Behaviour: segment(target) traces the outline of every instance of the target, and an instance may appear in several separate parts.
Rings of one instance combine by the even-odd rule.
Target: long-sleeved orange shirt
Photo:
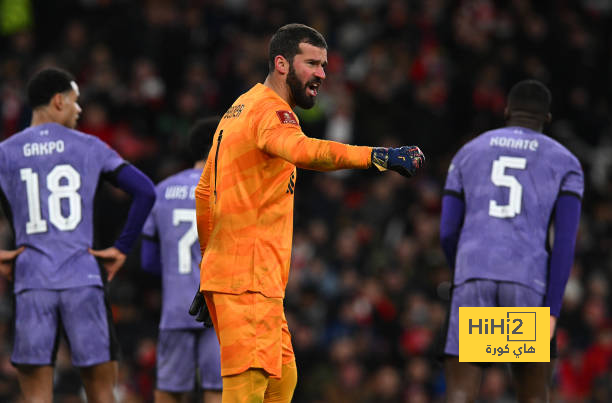
[[[268,87],[258,84],[239,97],[222,118],[215,133],[212,147],[196,191],[196,208],[198,235],[203,256],[200,269],[200,290],[237,294],[249,291],[259,292],[268,297],[283,297],[289,274],[293,226],[294,189],[296,179],[296,167],[324,171],[348,168],[368,168],[371,164],[371,148],[309,138],[301,130],[297,118],[287,103]]]

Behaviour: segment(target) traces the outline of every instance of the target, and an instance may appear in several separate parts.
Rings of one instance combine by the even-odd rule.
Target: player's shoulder
[[[69,139],[76,142],[76,141],[85,143],[90,144],[95,144],[95,145],[111,147],[108,145],[98,137],[75,129],[65,128],[67,134],[69,134]]]
[[[250,109],[255,106],[264,102],[270,98],[270,94],[266,90],[267,87],[259,83],[258,83],[245,92],[240,95],[234,102],[228,110],[224,115],[224,117],[232,117],[234,116],[227,116],[229,113],[234,114],[238,113],[238,109]]]
[[[82,143],[90,145],[92,144],[109,146],[97,137],[93,135],[74,129],[55,123],[49,123],[38,126],[30,127],[22,132],[30,135],[38,133],[43,134],[61,136],[64,141],[71,143]]]
[[[157,184],[156,187],[158,191],[162,191],[167,188],[171,186],[186,186],[197,185],[202,172],[202,169],[197,169],[189,168],[169,176]]]
[[[244,97],[256,103],[267,102],[275,102],[282,101],[280,97],[271,89],[265,85],[260,83],[256,83],[253,87],[243,94]]]
[[[156,190],[161,191],[165,188],[172,185],[176,184],[178,181],[182,172],[181,172],[173,174],[167,177],[161,181],[156,185]]]
[[[268,88],[258,83],[247,91],[239,96],[221,117],[220,127],[225,122],[234,121],[238,118],[242,118],[246,116],[253,116],[253,112],[258,113],[261,109],[261,105],[265,106],[270,97],[268,93],[265,89]]]
[[[0,149],[4,149],[13,145],[16,143],[19,143],[23,141],[25,136],[26,137],[27,137],[31,128],[28,128],[16,133],[5,139],[0,142]]]
[[[557,140],[549,136],[544,134],[540,134],[541,141],[549,147],[553,151],[560,154],[564,155],[568,158],[578,161],[577,157],[573,153]]]
[[[563,170],[567,169],[574,170],[582,170],[580,161],[572,152],[557,140],[543,133],[537,133],[538,147],[541,152],[540,156],[546,160],[550,164],[558,167]]]
[[[163,205],[177,201],[186,200],[192,200],[194,197],[194,193],[200,177],[202,173],[202,169],[186,169],[167,177],[156,185],[157,201]]]
[[[0,143],[0,148],[6,148],[20,146],[30,142],[37,143],[44,143],[50,141],[62,141],[62,143],[80,142],[89,137],[94,137],[72,129],[68,128],[62,125],[55,123],[45,123],[43,124],[34,126],[30,126],[14,134]]]
[[[475,137],[465,143],[455,154],[453,158],[454,165],[473,160],[474,158],[479,157],[491,147],[491,144],[495,143],[495,138],[504,138],[509,132],[504,128],[498,128],[489,130],[476,135]]]
[[[281,110],[290,110],[290,108],[284,100],[272,89],[262,84],[257,84],[249,91],[253,109],[263,113],[263,112]]]
[[[287,103],[272,89],[262,84],[258,83],[245,93],[240,96],[226,112],[223,117],[222,121],[240,116],[246,116],[248,120],[257,122],[262,121],[276,121],[277,119],[282,123],[286,123],[299,125],[299,121]]]
[[[43,135],[49,133],[49,130],[54,129],[52,130],[56,131],[64,126],[59,125],[45,124],[32,127],[32,126],[27,127],[20,131],[12,135],[6,139],[1,142],[0,145],[5,147],[29,141],[31,137],[33,137],[37,134]]]
[[[482,147],[487,144],[489,137],[494,135],[495,130],[490,130],[477,135],[473,138],[463,144],[455,154],[455,159],[468,155],[475,152]]]
[[[545,160],[552,164],[572,168],[580,167],[580,163],[578,159],[572,152],[559,142],[550,136],[543,133],[520,127],[506,127],[483,133],[486,144],[491,144],[504,145],[504,140],[507,146],[516,149],[527,149],[531,151],[537,151],[538,158]]]

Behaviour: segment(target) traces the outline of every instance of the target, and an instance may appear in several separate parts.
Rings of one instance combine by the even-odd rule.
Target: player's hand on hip
[[[555,332],[556,327],[556,323],[557,319],[555,316],[551,315],[550,316],[550,339],[552,340],[553,337]]]
[[[200,288],[198,285],[198,289],[189,309],[189,315],[195,316],[195,320],[203,323],[204,327],[208,328],[213,327],[212,320],[203,294],[200,290]]]
[[[109,283],[113,279],[116,274],[123,265],[126,259],[126,255],[118,249],[114,247],[112,247],[105,249],[101,250],[97,250],[89,249],[89,253],[98,258],[102,259],[102,264],[105,269],[107,273]]]
[[[21,246],[20,248],[13,250],[0,250],[0,275],[1,275],[11,281],[13,280],[13,272],[14,262],[17,256],[25,250],[25,246]]]
[[[397,172],[404,176],[409,177],[415,176],[417,172],[423,165],[425,161],[425,157],[421,150],[416,146],[405,146],[397,148],[391,148],[377,147],[373,148],[371,156],[372,164],[382,171],[389,169]]]

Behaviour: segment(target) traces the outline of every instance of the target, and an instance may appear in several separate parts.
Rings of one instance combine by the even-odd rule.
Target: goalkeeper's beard
[[[289,88],[291,96],[295,104],[296,105],[304,109],[309,109],[313,107],[315,102],[315,97],[309,96],[306,92],[307,87],[314,82],[321,81],[317,79],[314,79],[303,84],[299,79],[292,64],[291,63],[289,71],[287,75],[286,82]]]

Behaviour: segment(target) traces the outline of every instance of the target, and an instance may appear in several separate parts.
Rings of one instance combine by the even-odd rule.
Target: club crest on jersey
[[[276,111],[276,113],[278,117],[282,124],[291,124],[298,125],[298,122],[296,118],[292,112],[288,111],[280,110],[281,111]]]

